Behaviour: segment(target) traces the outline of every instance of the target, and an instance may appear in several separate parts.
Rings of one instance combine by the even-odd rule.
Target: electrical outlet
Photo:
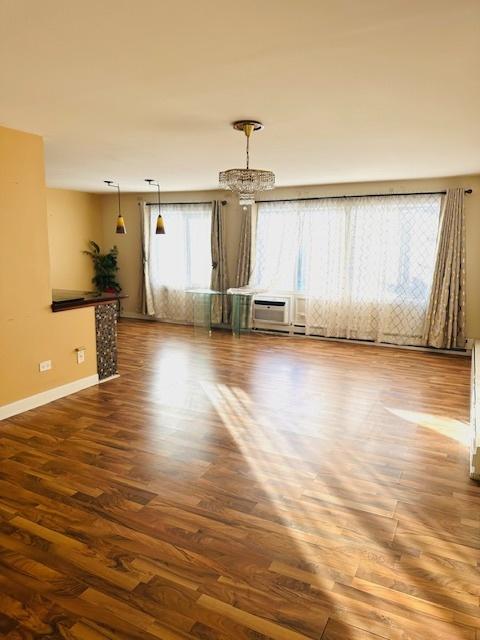
[[[51,369],[52,367],[52,365],[51,360],[47,360],[39,363],[39,371],[41,372],[45,372]]]
[[[84,363],[85,359],[85,349],[82,349],[80,348],[76,350],[77,356],[77,364],[81,364]]]

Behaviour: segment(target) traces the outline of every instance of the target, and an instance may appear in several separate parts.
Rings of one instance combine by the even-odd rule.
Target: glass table
[[[194,331],[199,334],[206,333],[211,336],[212,306],[212,301],[215,296],[225,295],[223,292],[207,288],[203,289],[189,289],[186,292],[192,295],[193,309],[193,319]]]
[[[250,323],[251,301],[258,291],[252,291],[241,288],[232,288],[227,290],[227,294],[231,296],[232,302],[231,323],[233,336],[240,337],[241,333],[250,331]]]
[[[241,332],[250,332],[250,320],[251,304],[253,297],[260,291],[246,288],[232,288],[224,292],[207,288],[203,289],[190,289],[186,292],[191,294],[193,299],[193,322],[195,333],[211,335],[212,327],[212,302],[216,296],[228,296],[231,300],[231,326],[233,335],[240,338]]]

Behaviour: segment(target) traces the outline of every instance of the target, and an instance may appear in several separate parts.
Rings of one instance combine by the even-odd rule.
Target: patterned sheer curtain
[[[299,254],[303,241],[303,230],[304,212],[306,203],[299,201],[281,201],[277,202],[258,203],[257,208],[254,256],[249,285],[270,291],[278,291],[287,292],[303,289],[298,280],[298,270]]]
[[[360,197],[282,202],[259,204],[256,259],[252,283],[269,291],[303,293],[306,299],[306,333],[312,335],[358,339],[399,344],[423,344],[423,332],[433,276],[441,199],[440,195]]]
[[[211,203],[205,204],[169,204],[161,205],[161,212],[164,219],[166,234],[158,236],[153,230],[158,211],[158,206],[150,206],[150,231],[149,275],[155,315],[158,319],[171,322],[188,323],[193,321],[192,296],[185,292],[191,288],[209,288],[212,268],[211,243]]]
[[[355,198],[340,200],[322,200],[315,202],[313,212],[305,219],[306,257],[306,333],[332,337],[349,338],[408,345],[423,345],[423,331],[433,277],[441,199],[441,195],[422,195]]]

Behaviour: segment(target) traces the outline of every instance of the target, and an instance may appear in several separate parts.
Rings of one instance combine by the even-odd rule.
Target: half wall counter
[[[96,343],[97,359],[97,370],[100,381],[118,374],[117,324],[120,308],[120,300],[128,296],[111,293],[103,293],[61,290],[52,290],[52,311],[57,312],[71,310],[88,306],[95,306],[95,314]]]

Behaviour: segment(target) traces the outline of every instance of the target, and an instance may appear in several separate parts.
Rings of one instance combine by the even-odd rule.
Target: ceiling
[[[231,121],[243,118],[262,119],[266,128],[252,139],[251,167],[275,170],[278,185],[301,185],[480,173],[480,1],[474,0],[203,0],[41,0],[0,0],[0,124],[42,135],[45,139],[48,186],[103,192],[103,179],[117,179],[125,190],[142,191],[145,177],[158,178],[166,191],[216,188],[218,171],[244,164],[244,136],[230,128]]]

